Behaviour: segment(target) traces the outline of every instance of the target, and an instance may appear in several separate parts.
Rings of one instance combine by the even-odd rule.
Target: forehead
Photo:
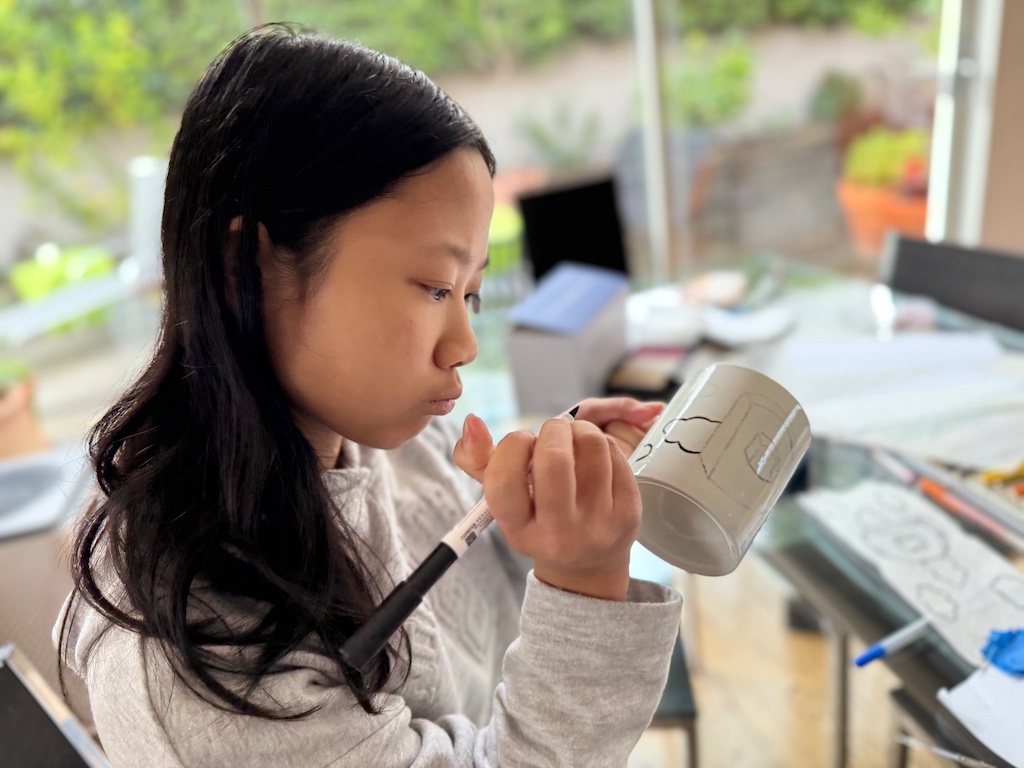
[[[389,253],[389,246],[401,243],[414,246],[420,255],[451,259],[467,264],[477,263],[485,257],[487,234],[493,209],[493,189],[490,174],[482,157],[476,150],[459,150],[405,178],[387,195],[364,206],[345,218],[337,228],[335,242],[340,256],[356,241],[365,246],[380,248],[382,254]]]

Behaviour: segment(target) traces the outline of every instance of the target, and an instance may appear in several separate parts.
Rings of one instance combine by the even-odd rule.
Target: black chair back
[[[25,768],[109,768],[109,764],[99,747],[89,736],[65,705],[61,697],[49,687],[28,660],[12,645],[0,646],[0,764]]]
[[[894,234],[888,238],[881,266],[881,280],[898,292],[930,297],[942,305],[983,320],[1000,324],[1018,330],[1024,330],[1024,256],[941,243],[935,243]]]

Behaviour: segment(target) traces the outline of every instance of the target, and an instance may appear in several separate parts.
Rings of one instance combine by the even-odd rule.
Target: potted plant
[[[808,113],[812,120],[831,123],[836,126],[836,144],[841,156],[845,156],[850,143],[855,137],[884,122],[883,116],[878,108],[871,105],[865,98],[864,86],[858,77],[834,69],[825,72],[819,80],[808,101]]]
[[[739,34],[728,34],[713,38],[699,31],[688,33],[683,46],[684,57],[668,67],[663,85],[663,104],[668,125],[667,146],[674,220],[679,224],[699,212],[705,201],[713,178],[713,149],[724,126],[740,117],[750,103],[755,62],[750,44]],[[642,134],[637,127],[628,133],[623,142],[617,164],[617,177],[623,188],[621,199],[624,216],[629,226],[643,225],[646,220],[646,189],[644,183]]]
[[[7,357],[0,353],[0,459],[5,459],[24,454],[45,450],[48,444],[32,409],[33,397],[33,388],[30,368],[27,364],[19,360]]]
[[[852,140],[844,160],[843,174],[837,184],[836,192],[856,254],[873,263],[879,258],[886,234],[891,230],[918,237],[923,236],[927,209],[929,134],[923,129],[895,129],[877,126]]]

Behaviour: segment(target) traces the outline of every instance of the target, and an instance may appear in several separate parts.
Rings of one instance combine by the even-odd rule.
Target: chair
[[[649,728],[681,728],[686,732],[687,754],[687,768],[698,768],[697,730],[696,725],[697,711],[686,658],[682,643],[681,637],[677,637],[671,657],[668,676],[665,689]]]
[[[888,768],[907,768],[910,762],[909,748],[900,741],[900,737],[909,736],[926,743],[933,744],[933,738],[923,723],[927,721],[927,716],[905,690],[900,688],[890,691],[890,699],[893,707],[892,738],[889,749],[887,764]]]
[[[48,451],[0,461],[0,606],[0,645],[16,644],[23,659],[31,663],[49,689],[59,690],[58,655],[50,636],[62,605],[73,584],[68,562],[68,518],[88,490],[91,477],[85,456],[84,445],[75,444]],[[93,726],[84,682],[65,669],[68,703],[88,730]]]
[[[667,681],[649,729],[680,728],[686,732],[688,768],[696,768],[698,760],[696,718],[697,712],[688,664],[681,633],[677,637],[671,656]],[[675,583],[678,572],[637,543],[633,547],[630,560],[630,573],[632,577],[670,586]],[[688,603],[691,626],[696,615],[691,599]]]
[[[892,233],[889,237],[882,256],[880,278],[895,291],[930,297],[945,307],[1018,330],[1024,330],[1024,302],[1021,298],[1024,287],[1024,256],[941,243],[933,243]]]
[[[50,768],[110,768],[101,750],[25,656],[13,645],[0,646],[0,754],[4,765],[33,766],[46,766]]]

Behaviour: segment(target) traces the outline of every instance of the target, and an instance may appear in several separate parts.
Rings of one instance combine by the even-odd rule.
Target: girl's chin
[[[421,419],[416,423],[407,426],[395,427],[372,436],[369,442],[363,443],[367,446],[383,450],[391,450],[401,446],[421,433],[430,423],[432,416],[428,416]]]

